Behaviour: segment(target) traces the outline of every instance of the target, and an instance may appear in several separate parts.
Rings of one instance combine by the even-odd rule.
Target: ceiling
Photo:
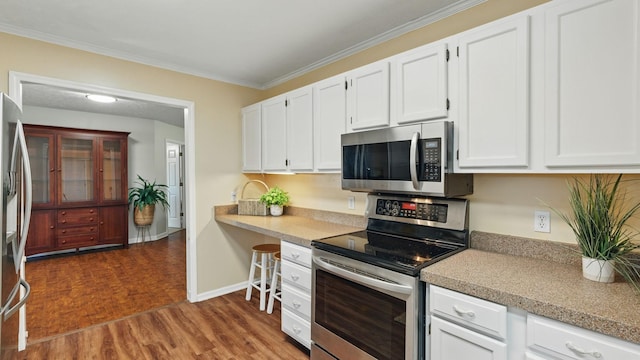
[[[84,1],[51,0],[3,0],[0,15],[0,31],[203,77],[261,89],[269,88],[322,66],[485,1],[481,0],[321,0],[157,0],[152,2],[136,0]]]

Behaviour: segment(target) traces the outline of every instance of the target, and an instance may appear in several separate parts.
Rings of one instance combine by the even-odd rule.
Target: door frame
[[[185,174],[185,189],[186,195],[184,200],[186,211],[185,219],[186,233],[186,270],[187,300],[191,302],[197,302],[197,269],[196,218],[195,175],[195,102],[174,98],[164,97],[145,93],[137,92],[66,80],[25,73],[9,71],[9,95],[22,109],[22,83],[34,83],[46,85],[114,95],[114,96],[154,102],[170,106],[184,109],[184,128],[185,150],[184,158]]]

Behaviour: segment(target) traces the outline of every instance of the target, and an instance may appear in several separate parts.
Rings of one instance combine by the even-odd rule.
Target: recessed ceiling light
[[[97,102],[104,103],[112,103],[118,100],[114,97],[105,95],[91,94],[86,95],[86,97],[90,100]]]

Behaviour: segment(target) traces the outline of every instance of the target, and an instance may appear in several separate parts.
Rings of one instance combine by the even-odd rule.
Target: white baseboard
[[[196,298],[196,302],[204,301],[220,296],[224,295],[247,288],[247,282],[243,280],[243,282],[217,289],[203,293],[197,294]]]

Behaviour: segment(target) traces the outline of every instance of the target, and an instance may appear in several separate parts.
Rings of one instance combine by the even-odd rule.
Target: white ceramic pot
[[[600,282],[609,283],[614,282],[615,272],[612,260],[604,260],[589,258],[583,256],[582,261],[583,277],[590,280]]]
[[[279,205],[271,205],[270,208],[270,214],[273,216],[281,216],[283,213],[283,207]]]

